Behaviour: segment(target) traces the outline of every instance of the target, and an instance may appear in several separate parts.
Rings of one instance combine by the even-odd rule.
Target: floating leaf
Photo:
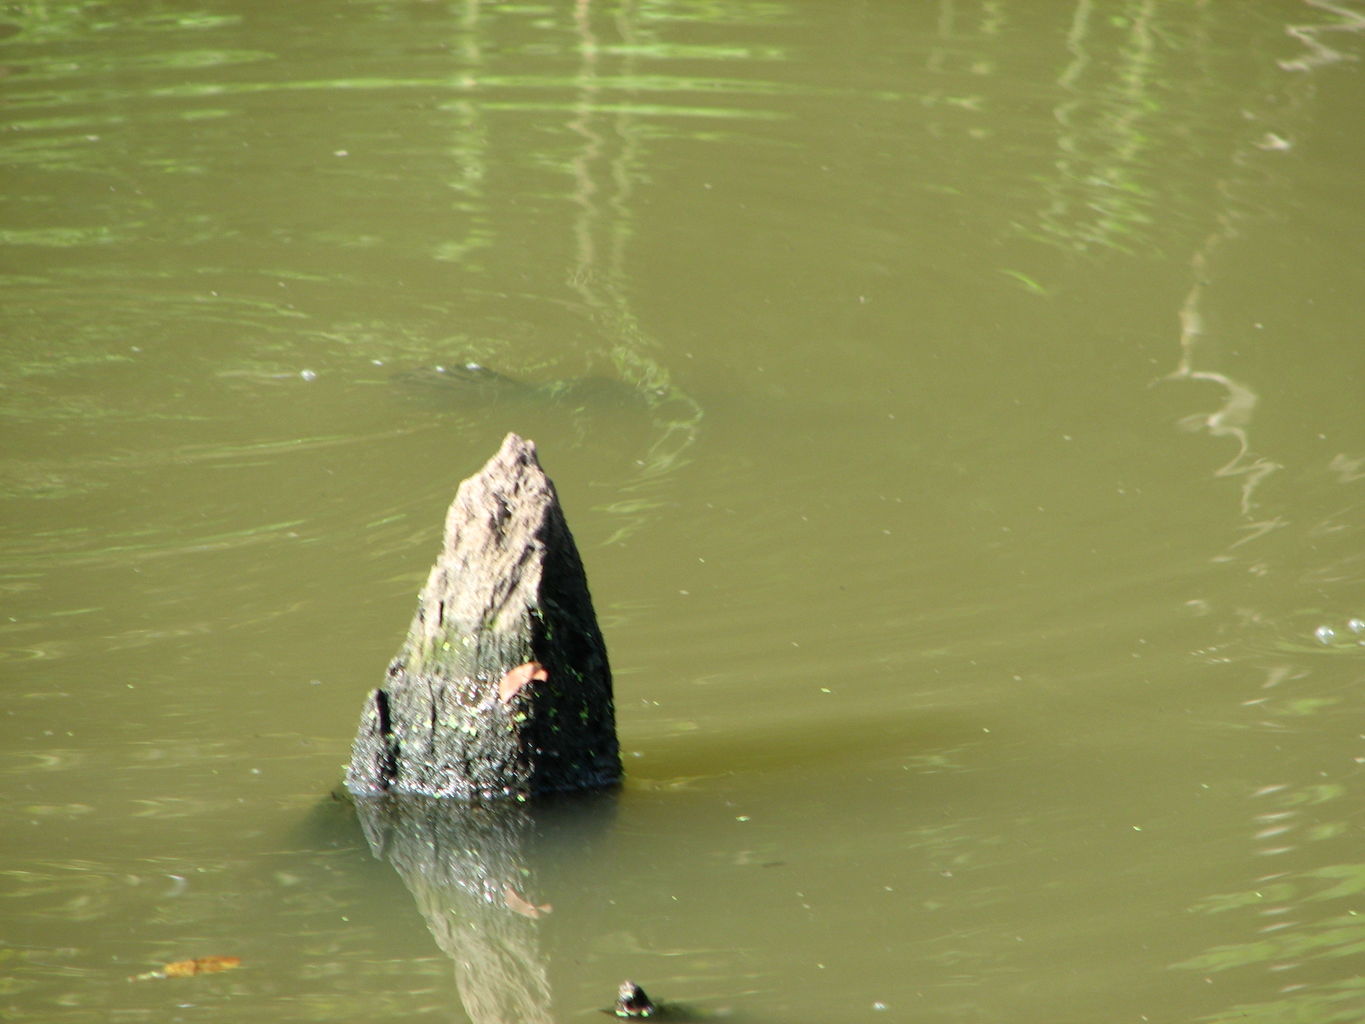
[[[206,956],[197,958],[169,963],[159,969],[135,976],[132,980],[148,980],[186,977],[202,974],[217,973],[238,967],[242,961],[238,956]]]
[[[543,681],[548,679],[548,671],[540,663],[532,661],[517,666],[507,671],[500,680],[498,688],[499,700],[504,704],[508,703],[527,685],[533,681]]]
[[[518,894],[510,885],[504,885],[503,890],[504,901],[506,906],[517,913],[532,919],[536,919],[552,911],[552,905],[548,903],[537,905],[531,903]]]

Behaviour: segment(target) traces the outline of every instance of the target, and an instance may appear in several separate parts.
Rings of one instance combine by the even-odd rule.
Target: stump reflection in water
[[[357,799],[355,803],[362,828],[373,855],[391,863],[408,888],[439,947],[451,958],[462,1003],[473,1024],[551,1024],[554,1020],[547,965],[539,931],[543,918],[553,911],[554,895],[538,885],[541,855],[570,856],[569,845],[583,850],[592,834],[603,833],[615,814],[615,795],[609,792],[537,803],[477,802],[395,795]]]

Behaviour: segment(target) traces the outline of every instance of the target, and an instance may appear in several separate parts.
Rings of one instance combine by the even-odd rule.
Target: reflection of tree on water
[[[454,120],[450,156],[457,169],[447,182],[465,219],[463,233],[434,247],[434,260],[457,267],[464,295],[454,311],[467,332],[443,343],[444,353],[421,364],[478,362],[545,391],[553,382],[612,379],[634,392],[633,410],[644,408],[642,422],[601,428],[615,440],[629,443],[633,472],[618,488],[623,494],[604,508],[618,523],[613,540],[637,529],[652,501],[646,493],[662,477],[679,468],[697,438],[703,413],[700,404],[673,379],[656,338],[644,326],[629,292],[635,276],[628,247],[634,232],[634,189],[644,173],[639,141],[655,111],[631,106],[638,75],[631,43],[639,24],[661,15],[630,2],[608,7],[585,0],[544,15],[548,53],[575,60],[570,98],[537,100],[533,132],[561,137],[553,158],[527,165],[525,143],[508,133],[517,148],[508,153],[501,128],[526,131],[526,111],[504,94],[525,88],[522,68],[503,72],[503,30],[530,15],[530,9],[470,0],[458,6],[458,32],[452,48],[459,65],[449,84],[455,98],[441,106]],[[580,433],[601,427],[589,410],[568,429]],[[553,283],[533,279],[538,268],[559,266],[563,271]],[[579,348],[588,365],[573,368],[574,350]],[[559,392],[551,397],[563,408],[570,397]],[[568,264],[547,252],[567,249]]]
[[[1228,174],[1217,184],[1220,203],[1214,228],[1190,258],[1191,286],[1180,309],[1180,359],[1167,379],[1211,382],[1223,391],[1223,402],[1214,410],[1185,417],[1181,425],[1193,431],[1206,431],[1212,438],[1232,440],[1237,446],[1233,457],[1213,472],[1220,478],[1241,478],[1239,510],[1248,532],[1238,543],[1243,544],[1285,524],[1278,518],[1253,521],[1256,489],[1282,466],[1253,450],[1250,432],[1258,397],[1253,387],[1209,365],[1217,360],[1217,347],[1207,334],[1204,307],[1206,289],[1215,276],[1215,259],[1221,247],[1239,236],[1239,225],[1250,217],[1246,210],[1262,208],[1265,202],[1251,202],[1249,198],[1264,190],[1265,182],[1257,173],[1264,160],[1273,160],[1292,146],[1280,133],[1297,121],[1308,127],[1313,86],[1307,75],[1282,83],[1283,101],[1272,86],[1264,91],[1270,98],[1242,113],[1251,135],[1231,152]],[[1285,26],[1285,33],[1305,46],[1308,52],[1300,58],[1275,62],[1281,80],[1286,72],[1307,72],[1348,58],[1324,42],[1332,33],[1365,31],[1365,16],[1341,5],[1309,0],[1309,5],[1337,17],[1339,21]],[[1275,125],[1276,131],[1263,131],[1264,125]]]
[[[441,950],[451,958],[462,1003],[474,1024],[544,1024],[554,1020],[547,961],[538,931],[544,918],[553,912],[552,894],[538,888],[539,855],[565,843],[581,847],[587,833],[601,832],[615,811],[613,793],[577,797],[542,807],[510,802],[480,804],[444,799],[386,797],[356,800],[360,822],[374,856],[388,861],[403,880]]]
[[[641,462],[641,477],[626,489],[638,493],[654,479],[678,467],[697,436],[703,411],[695,400],[675,385],[667,368],[655,357],[659,345],[641,327],[629,296],[628,245],[633,232],[632,197],[641,159],[639,116],[627,108],[601,103],[603,51],[592,23],[590,2],[575,5],[575,26],[579,40],[579,63],[576,77],[577,95],[569,126],[583,144],[571,162],[574,183],[573,200],[577,208],[574,225],[575,261],[568,280],[610,342],[610,358],[616,372],[648,400],[656,432]],[[612,77],[630,80],[635,73],[635,24],[640,15],[634,3],[620,6],[614,19],[625,53],[620,71]],[[649,505],[646,498],[617,502],[612,510],[630,516]],[[629,524],[617,530],[616,539],[634,527]]]
[[[1223,404],[1212,412],[1191,414],[1180,424],[1191,431],[1205,430],[1211,437],[1232,439],[1238,447],[1234,456],[1214,472],[1217,477],[1241,478],[1240,512],[1243,517],[1252,516],[1254,491],[1264,478],[1281,467],[1277,463],[1256,454],[1251,449],[1249,433],[1258,396],[1251,388],[1216,370],[1195,368],[1204,338],[1204,319],[1201,309],[1208,272],[1209,255],[1225,235],[1220,231],[1213,234],[1191,260],[1194,282],[1180,311],[1180,343],[1182,355],[1176,370],[1169,375],[1169,379],[1211,382],[1221,388],[1225,395]],[[1276,521],[1249,524],[1253,532],[1238,543],[1242,543],[1275,527]],[[1230,234],[1233,226],[1228,220],[1225,230]]]
[[[1320,22],[1290,25],[1286,26],[1286,33],[1302,44],[1307,52],[1297,58],[1280,61],[1280,67],[1287,71],[1310,71],[1320,67],[1356,58],[1333,47],[1329,42],[1337,32],[1352,35],[1365,32],[1365,14],[1343,3],[1326,0],[1304,0],[1306,5],[1339,20],[1332,22]]]
[[[1279,993],[1272,999],[1237,1004],[1204,1019],[1215,1022],[1352,1021],[1360,1018],[1362,981],[1353,967],[1339,968],[1365,947],[1365,922],[1354,907],[1365,886],[1365,867],[1353,835],[1347,778],[1358,773],[1358,764],[1331,771],[1318,769],[1305,780],[1291,771],[1264,780],[1248,797],[1251,851],[1266,867],[1242,889],[1208,895],[1190,909],[1197,914],[1246,914],[1246,941],[1217,945],[1174,966],[1210,976],[1227,971],[1256,971],[1268,975]],[[1219,339],[1210,336],[1204,310],[1206,289],[1216,276],[1215,260],[1224,244],[1236,239],[1251,209],[1266,208],[1264,165],[1293,147],[1294,128],[1305,136],[1312,124],[1309,106],[1315,87],[1311,73],[1350,57],[1328,44],[1345,34],[1365,34],[1365,15],[1343,4],[1306,0],[1306,5],[1336,20],[1284,26],[1286,34],[1306,47],[1302,56],[1274,62],[1284,84],[1263,91],[1270,98],[1244,112],[1250,136],[1231,153],[1229,172],[1219,184],[1220,206],[1213,229],[1190,259],[1192,283],[1180,310],[1180,359],[1167,380],[1209,382],[1223,392],[1218,407],[1186,417],[1181,425],[1236,444],[1234,456],[1214,471],[1215,477],[1240,479],[1238,514],[1246,533],[1233,547],[1249,544],[1291,524],[1286,517],[1257,515],[1256,489],[1282,466],[1255,450],[1252,440],[1257,395],[1254,387],[1219,369]],[[1343,698],[1329,687],[1307,690],[1302,684],[1315,673],[1303,648],[1262,663],[1257,695],[1243,703],[1262,718],[1256,725],[1274,737],[1285,732],[1302,732],[1310,719],[1326,750],[1350,747],[1350,734],[1329,742],[1325,734],[1334,728],[1357,735],[1353,721],[1331,713]],[[1338,454],[1323,469],[1339,473],[1349,460]]]

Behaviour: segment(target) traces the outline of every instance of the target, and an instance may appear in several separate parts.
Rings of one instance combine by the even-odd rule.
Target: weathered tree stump
[[[509,797],[520,800],[539,794],[606,786],[619,781],[622,771],[615,728],[610,668],[579,555],[552,484],[538,463],[534,444],[510,433],[497,453],[478,474],[462,482],[446,517],[443,547],[425,585],[405,643],[388,669],[385,681],[366,701],[345,781],[356,796],[398,793],[477,800]]]

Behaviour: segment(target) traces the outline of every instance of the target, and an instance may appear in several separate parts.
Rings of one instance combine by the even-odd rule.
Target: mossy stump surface
[[[359,796],[395,793],[467,799],[525,798],[544,793],[601,787],[618,782],[622,772],[616,735],[610,668],[579,555],[552,484],[539,464],[534,443],[510,433],[497,453],[478,474],[462,482],[446,518],[442,549],[423,589],[403,647],[365,703],[346,779],[348,790]]]

